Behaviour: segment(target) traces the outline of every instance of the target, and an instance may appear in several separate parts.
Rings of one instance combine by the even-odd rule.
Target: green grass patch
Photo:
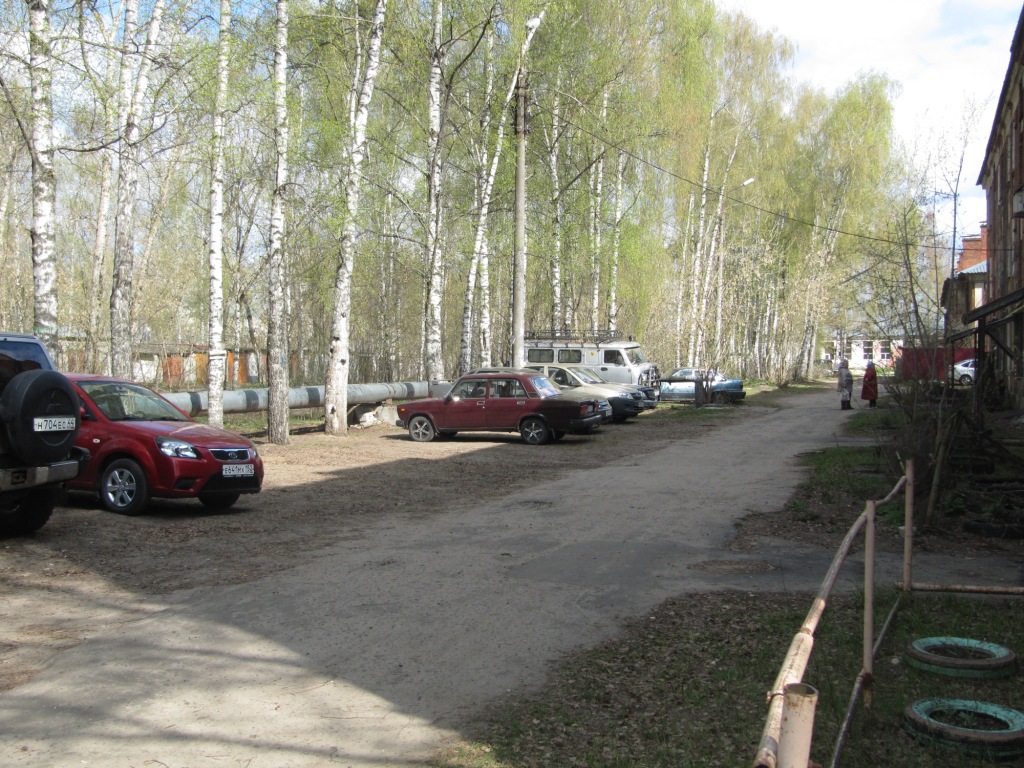
[[[651,412],[647,412],[642,415],[641,419],[690,420],[727,419],[734,416],[737,409],[743,406],[729,406],[697,407],[689,403],[678,403],[662,402]]]
[[[899,409],[885,407],[887,399],[880,400],[882,406],[874,409],[862,407],[851,414],[844,422],[845,431],[850,434],[875,435],[881,433],[889,437],[893,431],[902,427],[905,417]]]
[[[268,412],[256,412],[254,413],[225,413],[223,421],[225,429],[251,438],[255,437],[266,436],[268,432]],[[322,408],[291,409],[289,416],[289,428],[291,432],[297,433],[322,431],[324,424]],[[195,420],[204,423],[208,423],[207,413],[203,413]]]
[[[814,490],[824,499],[837,499],[843,496],[863,500],[886,495],[895,482],[892,478],[893,470],[887,453],[874,446],[842,446],[803,455],[803,460],[811,469],[810,477],[801,485],[801,490]],[[902,471],[895,475],[897,480]]]

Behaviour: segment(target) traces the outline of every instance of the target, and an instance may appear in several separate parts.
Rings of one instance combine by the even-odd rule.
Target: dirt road
[[[264,446],[266,489],[228,514],[208,515],[192,504],[159,504],[139,519],[111,516],[86,503],[59,513],[34,539],[0,542],[0,689],[0,764],[31,766],[415,766],[489,701],[542,681],[548,661],[614,634],[620,617],[641,615],[669,596],[713,589],[800,591],[816,589],[832,552],[765,540],[741,552],[730,549],[735,522],[749,512],[779,510],[803,475],[795,455],[836,443],[841,417],[831,392],[799,396],[800,407],[773,409],[746,406],[702,419],[640,421],[545,447],[524,446],[513,436],[461,436],[454,440],[417,445],[396,429],[377,428],[340,442],[317,435],[296,436],[291,446]],[[893,579],[899,564],[890,557],[884,565]]]

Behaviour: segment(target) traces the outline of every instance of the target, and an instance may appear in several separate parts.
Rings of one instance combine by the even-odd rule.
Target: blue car
[[[660,401],[665,402],[693,402],[695,398],[695,387],[698,381],[705,386],[704,401],[718,404],[734,404],[744,399],[746,395],[742,380],[729,378],[716,371],[689,367],[676,370],[660,379]]]

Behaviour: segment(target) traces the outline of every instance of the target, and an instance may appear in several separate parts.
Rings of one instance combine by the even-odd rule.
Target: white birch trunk
[[[489,249],[487,238],[490,206],[501,153],[504,146],[504,137],[510,105],[515,94],[519,68],[510,78],[509,86],[506,92],[497,126],[493,152],[490,156],[490,165],[483,184],[479,202],[477,222],[474,238],[474,257],[478,263],[479,294],[480,298],[479,320],[481,340],[480,358],[484,365],[494,365],[489,276]],[[537,18],[538,23],[530,26],[520,51],[520,62],[524,59],[529,50],[534,35],[546,12],[546,5]],[[489,117],[482,119],[482,148],[480,167],[487,167],[487,150],[490,121]],[[465,342],[471,332],[467,325],[474,312],[464,308],[463,319],[463,348],[459,357],[464,360],[466,355]],[[467,288],[467,296],[471,296],[473,292]]]
[[[551,322],[552,329],[565,330],[567,325],[564,310],[562,291],[561,253],[562,247],[562,205],[560,170],[561,127],[560,116],[560,97],[562,81],[560,71],[557,75],[551,113],[551,131],[548,143],[548,164],[551,177],[552,191],[551,205],[552,211],[552,248],[551,261],[552,295]]]
[[[268,331],[268,436],[271,442],[281,445],[289,443],[288,368],[287,320],[285,308],[286,281],[285,226],[285,203],[288,180],[287,50],[288,36],[288,0],[276,0],[276,33],[274,64],[274,98],[276,169],[271,209],[270,234],[270,285]]]
[[[444,379],[441,331],[441,316],[443,264],[439,246],[440,228],[440,193],[441,168],[440,155],[442,66],[445,60],[441,42],[443,7],[443,0],[433,0],[433,27],[430,69],[428,80],[427,222],[425,263],[428,276],[427,287],[425,327],[425,367],[427,380],[433,381]]]
[[[692,276],[691,309],[691,321],[689,338],[690,362],[693,366],[701,367],[703,351],[699,342],[699,332],[702,324],[703,306],[703,296],[701,292],[701,282],[699,278],[704,268],[706,240],[705,224],[707,215],[707,197],[710,168],[710,148],[715,116],[713,111],[709,123],[708,137],[705,150],[697,231],[697,238],[694,248],[694,262]]]
[[[481,273],[483,254],[486,248],[485,233],[482,233],[478,222],[466,285],[460,342],[460,375],[473,369],[474,327],[478,327],[481,334],[481,346],[480,357],[485,364],[489,364],[489,355],[484,357],[482,348],[490,343],[483,344],[483,335],[489,335],[489,304],[487,318],[487,333],[483,331],[484,323],[481,310],[485,300],[482,295],[479,305],[475,300]],[[480,139],[473,153],[476,164],[476,185],[474,196],[478,209],[482,211],[485,204],[489,204],[484,192],[488,187],[489,142],[494,89],[494,73],[493,56],[494,38],[493,25],[489,25],[486,33],[484,67],[486,77],[480,117]],[[475,316],[479,322],[474,326]],[[482,284],[479,289],[483,293]]]
[[[55,253],[55,227],[56,181],[53,168],[53,145],[51,31],[49,21],[49,0],[32,0],[28,3],[30,30],[29,48],[31,90],[32,136],[31,158],[32,176],[32,222],[31,237],[34,289],[34,331],[60,361],[62,351],[59,345],[58,320],[57,271]]]
[[[365,150],[368,111],[380,62],[380,54],[387,0],[377,0],[368,48],[366,69],[362,82],[352,128],[348,167],[344,181],[345,195],[344,222],[335,284],[334,311],[328,365],[325,386],[325,432],[329,435],[345,434],[347,430],[347,390],[350,366],[349,347],[352,269],[355,255],[355,243],[360,187],[359,173]]]
[[[232,11],[231,0],[221,0],[217,65],[217,86],[213,119],[213,164],[211,173],[209,255],[209,302],[208,423],[216,427],[223,427],[223,394],[227,353],[224,345],[223,332],[223,247],[225,106],[227,98],[230,45],[230,31]]]
[[[619,255],[621,239],[621,224],[623,216],[624,174],[626,154],[620,150],[617,156],[615,187],[616,198],[614,219],[613,242],[609,272],[608,326],[611,331],[617,330],[617,318],[619,309],[617,299],[617,284]]]
[[[596,168],[592,178],[591,215],[591,244],[592,292],[591,327],[595,330],[599,328],[602,240],[604,152],[603,147],[600,152]],[[608,92],[604,91],[601,115],[601,125],[605,126],[607,118]]]
[[[100,166],[100,179],[97,214],[96,231],[93,247],[89,293],[88,336],[86,344],[86,358],[90,373],[99,373],[99,348],[100,300],[107,247],[107,235],[113,174],[113,165],[109,150],[105,148],[101,151]],[[108,357],[104,365],[104,371],[109,372],[110,362]]]
[[[675,368],[683,366],[682,357],[684,332],[685,279],[689,272],[686,267],[687,256],[692,242],[692,220],[695,203],[695,196],[691,189],[688,205],[686,224],[684,231],[682,251],[678,264],[676,300],[675,335],[676,339],[675,350]]]
[[[727,181],[739,148],[740,132],[737,130],[732,149],[722,176],[722,184],[716,214],[716,219],[718,223],[717,243],[718,249],[718,259],[715,265],[717,273],[716,294],[716,325],[715,344],[718,351],[715,357],[716,365],[720,360],[721,351],[723,347],[723,319],[725,286],[724,281],[724,261],[725,255],[724,244],[725,238],[724,209]]]
[[[114,260],[110,307],[111,313],[111,367],[113,375],[124,378],[132,378],[132,304],[134,300],[133,280],[135,251],[135,204],[138,192],[138,143],[140,139],[139,115],[142,99],[148,87],[149,74],[159,38],[165,0],[156,0],[149,23],[146,43],[141,54],[134,51],[134,41],[137,25],[137,0],[130,0],[125,6],[125,22],[121,79],[121,132],[119,144],[119,161],[117,213],[115,219]],[[138,57],[139,63],[133,86],[131,76],[131,64]]]

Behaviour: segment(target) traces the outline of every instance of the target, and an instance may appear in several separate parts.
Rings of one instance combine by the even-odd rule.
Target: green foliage
[[[842,278],[880,255],[834,232],[896,228],[891,212],[905,199],[891,145],[891,84],[883,75],[865,74],[830,96],[793,83],[786,71],[793,46],[777,32],[759,29],[743,16],[719,13],[711,1],[630,0],[624,3],[524,0],[499,4],[469,0],[444,4],[441,239],[443,258],[442,340],[446,369],[456,371],[478,211],[482,163],[498,146],[497,128],[529,20],[546,8],[529,53],[528,217],[530,325],[553,326],[554,276],[557,265],[567,324],[582,328],[596,321],[606,323],[616,296],[618,329],[638,337],[661,366],[707,359],[746,377],[782,383],[799,378],[835,311],[857,300]],[[427,99],[430,45],[430,4],[391,0],[364,164],[351,318],[355,379],[406,379],[420,376],[425,286]],[[216,8],[172,7],[144,107],[134,298],[138,336],[154,343],[205,343],[210,130],[216,55]],[[373,2],[349,0],[327,5],[290,1],[290,137],[287,240],[291,348],[315,382],[330,341],[350,113]],[[101,159],[117,150],[117,55],[103,61],[85,51],[115,50],[120,40],[81,4],[55,10],[54,23],[70,30],[55,60],[57,120],[74,151],[58,160],[61,326],[84,339],[92,313],[99,316],[98,337],[106,336],[111,244],[104,242],[94,263]],[[272,78],[273,7],[235,5],[226,150],[225,338],[261,348],[266,338],[268,213],[274,182]],[[513,125],[508,121],[488,222],[489,284],[468,286],[476,334],[488,299],[496,359],[507,354],[512,245]],[[20,325],[30,271],[27,239],[16,236],[30,190],[13,183],[14,201],[3,213],[3,263],[22,277],[0,297],[0,315]],[[891,289],[907,266],[897,249],[872,285],[880,321],[900,307]],[[6,148],[21,142],[9,108],[25,94],[16,86],[0,117]],[[6,40],[24,39],[24,15],[12,9],[0,19]],[[29,155],[6,153],[3,166],[12,183],[23,178]],[[622,200],[615,200],[615,168],[620,152],[626,159]],[[23,86],[26,73],[10,62],[6,82]],[[906,243],[917,235],[921,218],[903,220]],[[556,147],[558,190],[549,165]],[[108,202],[105,224],[112,230],[113,204]]]

